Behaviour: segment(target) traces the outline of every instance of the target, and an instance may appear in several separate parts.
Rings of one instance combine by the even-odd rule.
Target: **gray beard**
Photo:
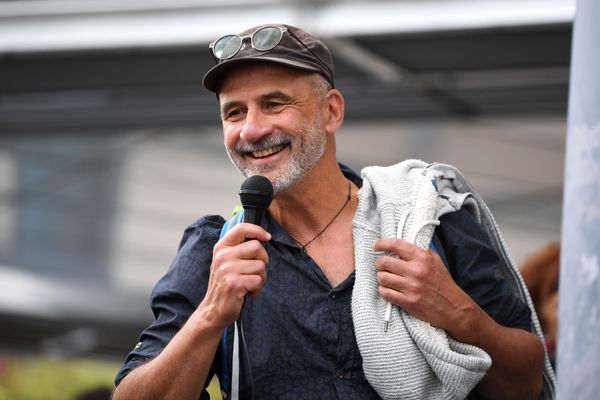
[[[258,167],[244,163],[240,155],[252,151],[260,151],[281,144],[286,144],[290,146],[290,160],[286,168],[282,170],[280,175],[271,178],[275,195],[292,187],[301,180],[304,175],[314,167],[319,161],[325,152],[326,138],[325,132],[318,130],[315,122],[319,120],[317,115],[312,121],[304,126],[301,131],[301,139],[297,142],[293,142],[291,137],[287,134],[283,134],[276,137],[268,137],[258,142],[252,143],[238,144],[234,151],[226,146],[227,153],[231,161],[244,177],[267,174],[274,169],[272,164],[266,164]]]

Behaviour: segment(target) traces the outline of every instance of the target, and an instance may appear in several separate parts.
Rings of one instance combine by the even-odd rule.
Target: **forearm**
[[[116,388],[113,398],[115,400],[144,399],[174,399],[181,400],[190,399],[198,400],[208,375],[223,331],[214,327],[206,316],[206,311],[200,307],[189,319],[178,333],[157,357],[130,372]]]
[[[537,399],[543,384],[542,379],[543,359],[544,355],[542,343],[536,335],[521,329],[503,327],[497,323],[476,305],[470,312],[473,317],[464,319],[465,323],[453,332],[448,332],[458,340],[475,345],[486,351],[492,357],[492,366],[476,389],[487,399]]]

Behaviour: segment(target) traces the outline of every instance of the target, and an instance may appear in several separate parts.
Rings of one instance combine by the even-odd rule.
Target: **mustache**
[[[290,144],[292,139],[287,135],[283,134],[275,137],[267,137],[260,140],[256,142],[248,143],[238,143],[235,147],[235,151],[240,154],[248,153],[265,150],[272,147],[279,146],[285,146]]]

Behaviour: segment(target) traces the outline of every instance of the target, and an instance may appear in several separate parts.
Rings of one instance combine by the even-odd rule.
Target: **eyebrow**
[[[290,101],[293,97],[279,90],[274,91],[260,96],[261,101],[262,100],[267,100],[275,98],[287,101]]]
[[[276,90],[271,92],[263,94],[258,98],[262,101],[274,99],[279,99],[285,101],[290,101],[294,98],[280,90]],[[242,102],[238,100],[233,100],[224,104],[221,108],[221,115],[223,116],[229,110],[241,104]]]

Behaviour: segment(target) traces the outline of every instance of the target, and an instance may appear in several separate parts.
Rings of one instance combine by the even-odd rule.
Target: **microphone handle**
[[[257,225],[262,226],[264,213],[264,209],[251,207],[247,207],[249,208],[244,208],[244,215],[243,222]]]

